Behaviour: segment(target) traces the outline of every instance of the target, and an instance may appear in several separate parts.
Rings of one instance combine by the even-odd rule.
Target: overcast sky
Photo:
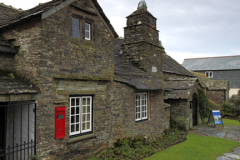
[[[180,63],[182,63],[184,58],[208,57],[215,56],[219,56],[240,55],[240,0],[145,0],[147,4],[149,13],[150,11],[157,19],[157,28],[159,31],[159,37],[167,53]],[[136,10],[139,0],[97,0],[111,22],[119,36],[123,36],[123,29],[126,25],[126,17]],[[41,3],[47,2],[49,0],[1,0],[4,4],[11,5],[16,8],[29,9]]]

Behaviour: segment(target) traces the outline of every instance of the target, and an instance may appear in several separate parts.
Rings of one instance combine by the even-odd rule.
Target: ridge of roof
[[[19,12],[21,13],[16,13],[11,16],[5,20],[2,24],[0,22],[0,28],[2,28],[14,23],[18,22],[26,18],[29,18],[30,16],[34,16],[42,13],[49,10],[54,7],[61,3],[62,3],[67,0],[53,0],[45,3],[41,3],[38,5],[30,9]],[[101,7],[97,1],[98,0],[90,0],[99,12],[100,16],[102,16],[103,19],[106,23],[110,30],[113,34],[113,35],[116,39],[118,36],[118,35],[111,24],[109,20],[103,11]]]
[[[184,60],[197,59],[202,59],[215,58],[219,58],[232,57],[239,57],[240,55],[233,55],[229,56],[222,56],[210,57],[206,57],[192,58],[185,58]]]
[[[2,28],[12,24],[20,21],[33,15],[36,15],[41,13],[47,10],[56,5],[55,3],[59,2],[57,1],[63,1],[61,0],[54,0],[44,3],[38,5],[30,9],[22,11],[18,13],[13,14],[13,15],[8,18],[3,22],[0,24],[0,28]]]

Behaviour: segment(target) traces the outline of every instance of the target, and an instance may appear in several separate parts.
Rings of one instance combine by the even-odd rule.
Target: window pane
[[[85,123],[82,123],[82,130],[83,130],[87,129],[85,127]]]
[[[75,132],[74,125],[71,125],[71,132]]]
[[[78,98],[76,98],[76,104],[78,107],[80,103],[80,99]]]
[[[71,116],[71,123],[75,123],[75,116]]]
[[[85,129],[90,129],[90,122],[87,122],[87,128]]]
[[[82,122],[85,122],[86,118],[86,117],[85,113],[82,117]]]
[[[83,106],[82,109],[82,113],[86,113],[86,106]]]
[[[71,98],[71,106],[75,106],[75,98]]]
[[[76,107],[76,114],[79,114],[79,107]]]
[[[146,107],[142,106],[142,112],[145,111],[145,108]]]
[[[79,124],[77,124],[76,127],[76,131],[79,131]]]
[[[77,32],[76,35],[77,38],[80,38],[80,32]]]
[[[90,37],[90,33],[86,31],[85,32],[85,38],[89,39]]]
[[[80,116],[78,114],[76,117],[76,121],[78,124]]]
[[[90,114],[87,114],[87,121],[90,121]]]
[[[80,23],[79,19],[73,18],[72,19],[72,36],[75,37],[80,38]]]
[[[87,101],[87,105],[90,105],[90,98],[88,98]]]
[[[87,106],[87,113],[90,113],[90,106]]]
[[[85,23],[85,29],[86,31],[90,31],[90,25]]]
[[[81,105],[86,105],[86,98],[83,98],[83,104]]]
[[[71,115],[74,115],[75,113],[75,107],[71,107]]]

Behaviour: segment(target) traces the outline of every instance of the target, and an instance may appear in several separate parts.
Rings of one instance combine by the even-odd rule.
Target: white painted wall
[[[229,97],[230,99],[232,95],[237,94],[238,94],[238,92],[240,89],[240,88],[230,88],[229,93]]]

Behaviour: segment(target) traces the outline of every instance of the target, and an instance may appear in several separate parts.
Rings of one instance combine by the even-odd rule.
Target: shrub
[[[229,98],[229,102],[233,103],[235,106],[235,107],[240,109],[240,91],[239,89],[238,94],[232,95],[230,99]]]
[[[209,99],[210,110],[219,110],[221,107],[221,105],[216,103],[213,101]]]
[[[96,156],[91,157],[89,160],[103,160],[108,159],[119,160],[124,159],[129,160],[129,159],[133,160],[137,160],[142,159],[146,157],[148,157],[158,152],[175,144],[182,142],[186,140],[186,133],[178,130],[169,130],[169,135],[161,136],[162,135],[157,136],[156,140],[148,141],[143,137],[138,136],[133,138],[127,137],[129,138],[118,139],[113,148],[107,150],[107,151]]]
[[[223,102],[221,105],[221,112],[222,116],[226,116],[234,118],[238,117],[240,114],[240,109],[236,107],[232,104],[227,102]]]
[[[198,88],[198,103],[200,115],[201,119],[204,119],[206,116],[207,118],[210,112],[210,106],[209,101],[204,91],[200,88]]]

